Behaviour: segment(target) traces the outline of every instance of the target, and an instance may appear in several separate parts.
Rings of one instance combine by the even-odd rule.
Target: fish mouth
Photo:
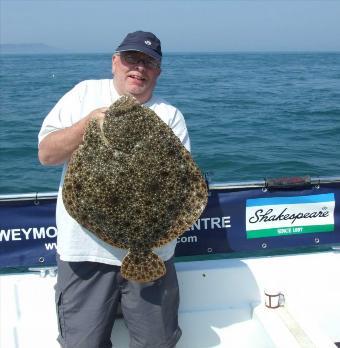
[[[103,128],[104,120],[105,119],[97,119],[97,124],[100,130],[100,136],[104,144],[108,146],[109,145],[109,141],[108,140],[105,136]]]

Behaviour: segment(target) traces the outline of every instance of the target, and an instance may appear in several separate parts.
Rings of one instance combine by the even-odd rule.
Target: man
[[[130,347],[167,348],[174,347],[181,336],[181,331],[178,325],[178,313],[179,295],[177,277],[174,267],[173,258],[176,240],[154,251],[165,261],[167,271],[165,276],[153,282],[141,283],[125,280],[120,273],[121,261],[128,251],[110,246],[81,226],[69,216],[62,202],[61,190],[68,160],[73,152],[81,144],[87,122],[94,118],[100,122],[105,116],[105,112],[110,105],[122,95],[133,95],[138,101],[153,110],[166,123],[170,126],[186,148],[190,151],[190,144],[184,119],[180,111],[163,100],[153,95],[153,91],[161,71],[161,43],[155,35],[148,32],[138,31],[127,35],[112,57],[113,80],[94,80],[81,82],[61,98],[45,119],[39,134],[39,159],[43,165],[54,165],[64,163],[64,167],[57,200],[56,218],[58,230],[58,275],[56,289],[56,299],[59,327],[59,335],[58,340],[63,348],[102,348],[113,347],[110,338],[119,299],[130,336]]]

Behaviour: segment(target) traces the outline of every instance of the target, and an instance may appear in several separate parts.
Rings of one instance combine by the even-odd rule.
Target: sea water
[[[340,53],[173,53],[164,55],[161,74],[155,93],[177,106],[185,116],[191,140],[193,157],[204,172],[209,174],[212,181],[221,182],[259,180],[267,178],[306,175],[317,176],[340,176]],[[37,158],[37,136],[44,117],[60,98],[77,83],[86,79],[111,78],[111,54],[0,55],[0,152],[0,194],[57,191],[61,167],[42,167]]]

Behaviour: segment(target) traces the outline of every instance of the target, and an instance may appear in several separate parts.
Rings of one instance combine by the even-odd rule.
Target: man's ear
[[[114,53],[112,56],[112,74],[114,74],[115,70],[115,66],[117,58],[117,57]]]

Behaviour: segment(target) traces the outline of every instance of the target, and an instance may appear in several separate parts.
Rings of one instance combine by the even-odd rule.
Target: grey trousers
[[[59,335],[58,340],[63,348],[107,348],[112,347],[111,334],[116,316],[119,300],[121,304],[121,308],[130,336],[130,348],[174,348],[182,333],[178,324],[179,291],[176,271],[174,267],[173,259],[165,262],[167,271],[165,276],[155,281],[144,283],[139,283],[132,281],[128,281],[121,276],[120,267],[92,262],[63,262],[57,256],[58,266],[58,274],[55,294],[59,328]]]

